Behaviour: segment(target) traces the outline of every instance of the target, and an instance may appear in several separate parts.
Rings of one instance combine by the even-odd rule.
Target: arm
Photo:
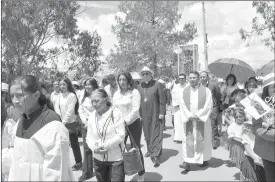
[[[165,91],[165,87],[160,83],[158,83],[158,88],[159,102],[160,106],[159,111],[161,112],[158,114],[164,116],[165,115],[166,107],[166,100]]]
[[[106,139],[106,140],[103,145],[103,148],[108,150],[109,149],[115,147],[124,142],[125,136],[125,125],[123,119],[119,110],[118,109],[114,109],[113,114],[113,122],[112,120],[110,124],[112,124],[114,129],[115,135],[114,137]]]
[[[253,120],[253,133],[258,136],[265,140],[269,141],[273,141],[274,143],[275,139],[275,130],[274,128],[266,129],[262,127],[262,119],[257,120],[253,119],[252,122]]]
[[[135,88],[132,92],[133,96],[132,97],[132,111],[124,118],[126,119],[124,119],[127,124],[128,125],[132,124],[137,115],[139,115],[140,104],[141,98],[140,94]]]
[[[217,84],[215,84],[215,91],[217,102],[218,106],[219,105],[221,98],[221,91]]]
[[[68,98],[68,103],[66,104],[68,104],[66,113],[65,114],[62,119],[62,122],[65,124],[67,124],[74,114],[75,112],[75,105],[77,101],[77,98],[75,94],[70,94]]]
[[[93,136],[95,136],[94,134],[93,127],[95,126],[93,126],[95,115],[94,111],[89,118],[88,122],[87,123],[87,131],[86,142],[89,148],[94,152],[94,151],[98,146],[99,140],[98,140]]]
[[[207,97],[204,107],[196,112],[195,114],[201,121],[206,122],[210,116],[211,112],[212,112],[213,104],[212,96],[211,92],[207,87],[206,90],[206,99]]]

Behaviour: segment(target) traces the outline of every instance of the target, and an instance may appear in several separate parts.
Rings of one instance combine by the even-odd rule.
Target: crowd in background
[[[235,75],[229,74],[224,81],[219,79],[209,72],[192,72],[188,75],[181,74],[174,78],[163,77],[153,78],[154,72],[146,67],[141,72],[142,80],[134,80],[129,72],[116,75],[110,74],[100,82],[92,77],[88,77],[79,81],[71,81],[67,77],[53,82],[53,90],[51,94],[46,86],[33,76],[20,76],[16,78],[9,84],[2,83],[1,117],[2,135],[2,162],[3,166],[2,177],[9,181],[19,180],[19,172],[25,180],[63,180],[73,180],[72,171],[83,170],[82,174],[78,180],[83,181],[93,177],[94,172],[98,181],[124,181],[125,177],[123,154],[123,149],[127,142],[127,138],[130,134],[139,148],[143,169],[138,172],[138,181],[144,181],[145,170],[143,155],[140,149],[142,130],[144,134],[147,146],[147,152],[144,157],[150,157],[155,167],[160,165],[159,159],[162,153],[162,134],[165,129],[166,112],[172,112],[172,122],[174,126],[174,142],[184,145],[185,130],[183,126],[182,115],[185,106],[183,98],[187,88],[207,87],[211,94],[211,110],[208,119],[212,128],[209,132],[212,137],[211,148],[215,150],[221,146],[225,147],[229,152],[230,159],[240,170],[242,181],[275,181],[274,134],[274,115],[273,122],[266,122],[272,119],[266,117],[256,120],[248,113],[240,101],[249,95],[255,93],[274,109],[275,93],[274,74],[260,82],[254,77],[249,78],[246,83],[240,84]],[[73,152],[75,164],[70,166],[68,150],[70,144]],[[191,170],[188,160],[184,158],[184,162],[179,166],[188,171]],[[78,138],[83,137],[83,148],[84,152],[82,157]],[[37,172],[37,176],[28,176],[31,170]],[[207,160],[203,160],[203,166],[207,165]],[[222,132],[222,128],[226,128],[226,132]],[[194,81],[192,81],[190,76],[194,76]],[[48,142],[43,141],[44,137]]]

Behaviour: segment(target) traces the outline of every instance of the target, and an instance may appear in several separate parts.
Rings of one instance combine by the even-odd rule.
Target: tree
[[[100,50],[101,40],[100,36],[95,31],[92,35],[87,32],[81,32],[79,31],[76,23],[77,21],[75,17],[77,14],[80,6],[77,2],[72,0],[66,1],[56,1],[52,0],[46,1],[11,1],[5,0],[0,2],[2,3],[2,24],[1,31],[2,41],[1,45],[2,51],[2,62],[1,64],[5,71],[5,78],[6,80],[15,75],[30,74],[51,79],[55,76],[59,77],[66,74],[58,71],[56,63],[58,62],[58,56],[62,54],[69,55],[71,59],[69,67],[71,69],[84,69],[84,72],[90,73],[96,71],[100,63],[98,58],[101,52]],[[54,46],[48,49],[47,50],[44,46],[52,40],[58,40],[63,44]]]
[[[66,60],[66,63],[71,63],[68,69],[68,71],[73,70],[78,70],[80,74],[84,74],[88,75],[93,76],[94,74],[98,69],[101,64],[99,57],[100,57],[102,53],[101,46],[101,38],[95,30],[92,34],[87,31],[83,31],[85,32],[82,32],[68,44],[68,48],[69,52],[68,54],[69,59]]]
[[[145,64],[149,66],[157,73],[160,67],[172,66],[173,62],[173,45],[180,44],[185,44],[193,39],[197,34],[197,30],[194,23],[186,23],[181,30],[177,30],[176,28],[182,15],[178,13],[178,1],[125,1],[119,3],[119,9],[125,16],[125,18],[116,16],[117,25],[113,26],[113,31],[116,35],[118,40],[118,44],[111,52],[107,59],[110,63],[111,67],[121,71],[131,71],[136,69]]]
[[[252,6],[252,7],[256,8],[257,13],[259,16],[254,17],[252,21],[252,29],[253,30],[249,31],[242,29],[239,30],[239,31],[243,40],[248,40],[248,42],[247,46],[249,46],[249,41],[251,37],[256,35],[259,36],[267,35],[267,37],[262,40],[264,42],[265,46],[269,47],[272,51],[275,51],[274,43],[275,41],[275,27],[274,29],[275,21],[275,14],[274,1],[253,1]]]

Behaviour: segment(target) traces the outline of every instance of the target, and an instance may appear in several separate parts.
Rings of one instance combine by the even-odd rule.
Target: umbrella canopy
[[[257,71],[256,75],[259,76],[265,76],[269,74],[270,73],[274,72],[274,68],[275,60],[273,60],[271,61],[267,64],[263,66],[259,69]]]
[[[247,81],[249,77],[255,76],[255,72],[254,72],[252,67],[243,61],[233,58],[222,58],[224,59],[219,59],[209,65],[209,69],[211,73],[215,74],[217,76],[225,79],[229,74],[234,74],[239,82],[243,82]]]

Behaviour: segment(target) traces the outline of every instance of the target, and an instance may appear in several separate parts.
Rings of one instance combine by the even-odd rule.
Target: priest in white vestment
[[[186,84],[186,75],[184,74],[180,74],[178,78],[179,80],[179,84],[175,84],[172,90],[172,103],[174,114],[174,142],[178,143],[182,143],[182,141],[184,133],[183,122],[181,121],[180,106],[180,97],[182,97],[183,93],[183,89],[185,88]]]
[[[190,169],[190,163],[196,164],[200,164],[200,168],[206,166],[211,158],[212,142],[212,130],[211,125],[210,114],[212,110],[213,104],[211,91],[200,83],[200,76],[198,72],[192,71],[189,75],[189,80],[190,84],[183,91],[183,95],[181,99],[181,105],[180,109],[182,122],[184,123],[184,133],[182,145],[183,153],[183,158],[184,162],[179,166],[187,171],[191,170]]]

